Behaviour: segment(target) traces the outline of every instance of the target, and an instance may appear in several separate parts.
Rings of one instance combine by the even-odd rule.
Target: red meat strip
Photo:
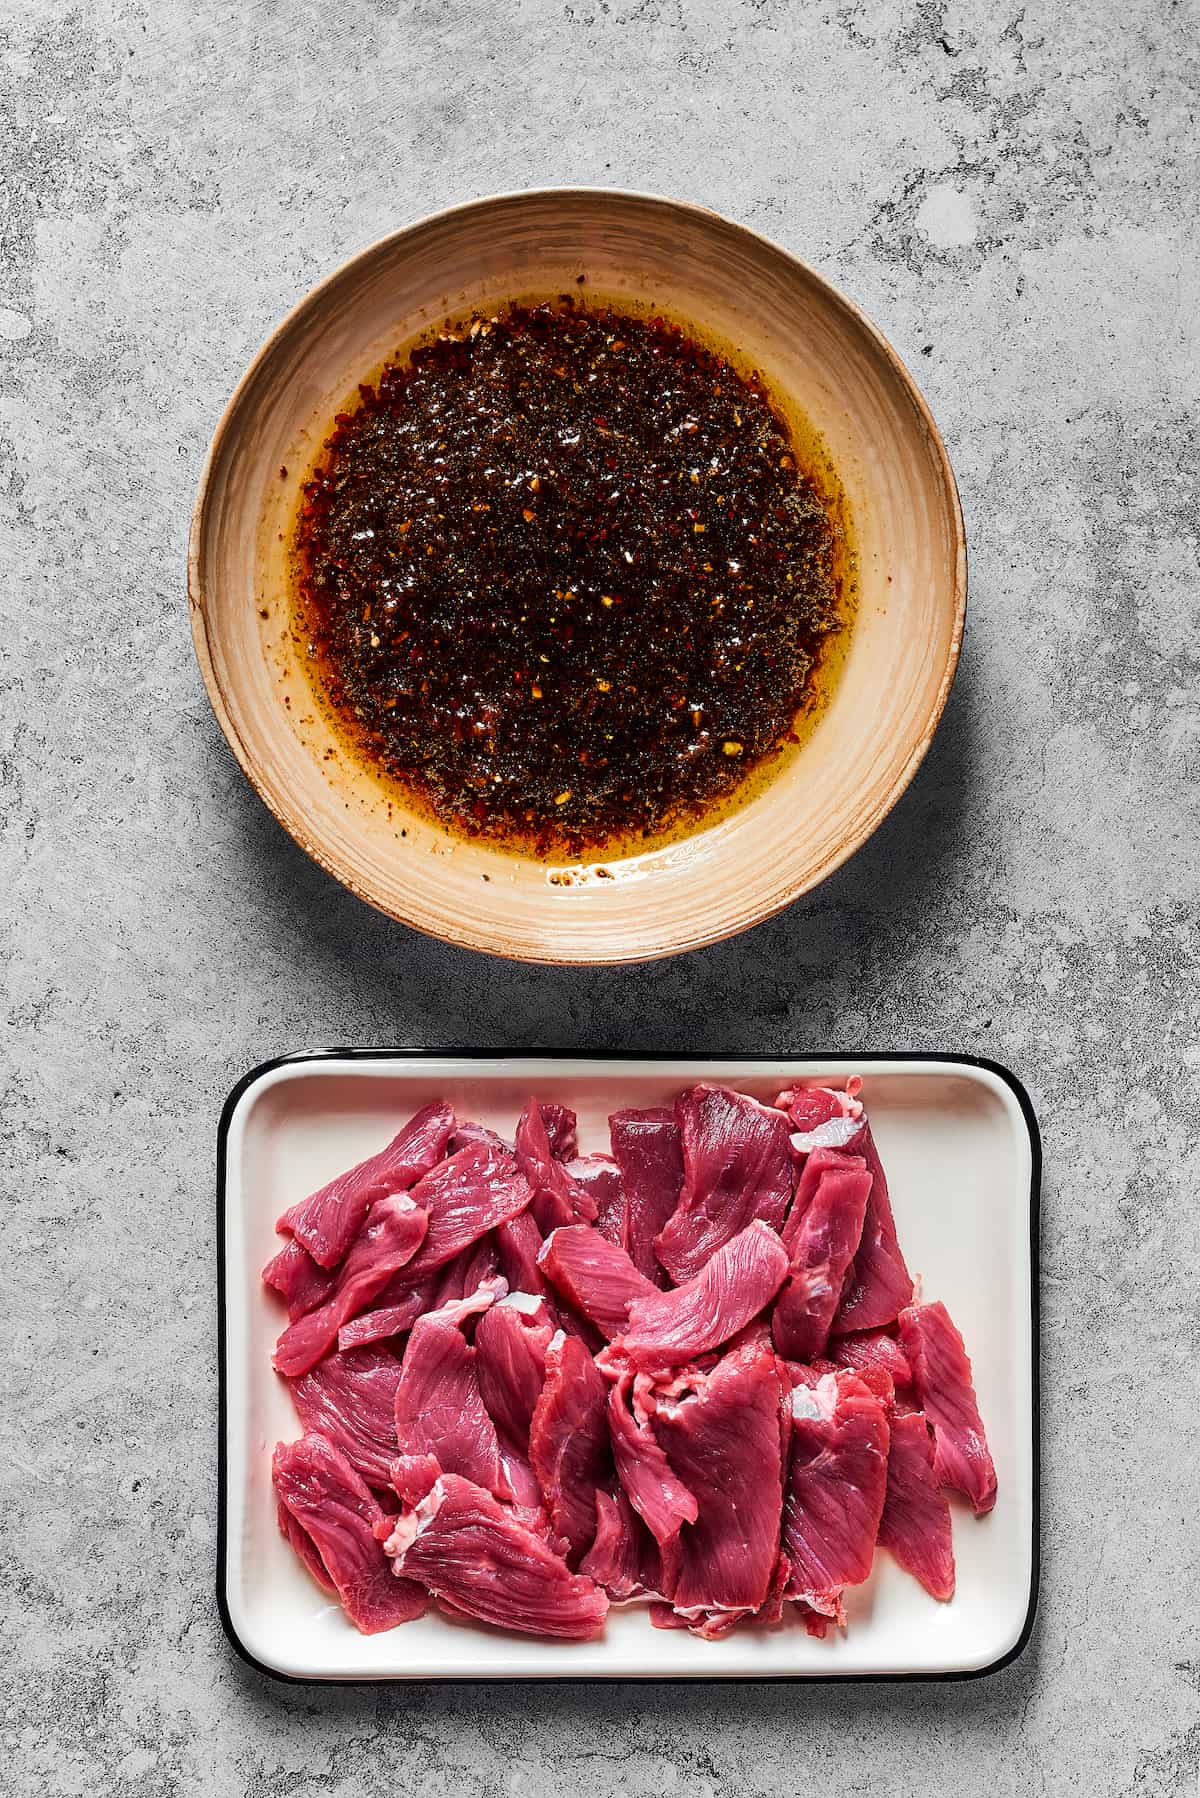
[[[630,1303],[649,1294],[658,1296],[658,1289],[638,1271],[624,1249],[608,1241],[597,1229],[585,1223],[556,1228],[548,1237],[539,1256],[539,1264],[558,1290],[609,1340],[624,1333]]]
[[[381,1340],[406,1334],[421,1314],[433,1307],[436,1279],[433,1275],[413,1287],[401,1276],[394,1276],[377,1296],[379,1306],[352,1319],[341,1327],[338,1334],[338,1347],[343,1352]]]
[[[537,1261],[543,1245],[543,1238],[530,1211],[525,1210],[497,1227],[494,1234],[499,1256],[499,1270],[508,1282],[510,1290],[548,1297],[551,1289]]]
[[[497,1225],[519,1214],[528,1204],[532,1195],[512,1156],[505,1150],[477,1143],[442,1162],[413,1188],[412,1198],[429,1212],[428,1234],[408,1269],[413,1284],[441,1268]]]
[[[546,1124],[544,1108],[531,1098],[518,1123],[516,1134],[516,1160],[532,1191],[532,1213],[542,1233],[577,1220],[593,1222],[598,1212],[595,1199],[572,1179],[560,1160],[555,1157]]]
[[[397,1452],[395,1420],[395,1392],[401,1376],[401,1359],[389,1349],[367,1348],[329,1355],[302,1377],[289,1381],[292,1399],[304,1430],[320,1434],[342,1452],[353,1467],[373,1487],[386,1488],[390,1480],[390,1468]]]
[[[425,1607],[425,1591],[407,1579],[396,1579],[374,1531],[386,1516],[377,1499],[341,1452],[319,1434],[308,1434],[296,1443],[276,1445],[273,1462],[273,1480],[277,1498],[309,1541],[352,1624],[366,1635],[402,1624],[420,1615]],[[312,1570],[312,1556],[301,1553],[306,1565]]]
[[[911,1307],[900,1313],[900,1339],[913,1371],[916,1393],[933,1433],[933,1471],[939,1484],[964,1492],[979,1516],[991,1510],[996,1500],[997,1480],[973,1388],[971,1366],[962,1338],[941,1301]]]
[[[666,1284],[666,1274],[653,1249],[656,1238],[673,1214],[679,1202],[683,1181],[683,1164],[680,1131],[672,1109],[656,1108],[647,1110],[627,1109],[614,1112],[609,1119],[612,1151],[621,1176],[625,1199],[624,1237],[622,1242],[639,1272],[659,1286]]]
[[[829,1150],[815,1150],[804,1166],[784,1240],[790,1256],[788,1277],[775,1304],[771,1326],[777,1350],[786,1357],[804,1363],[824,1353],[848,1268],[860,1241],[872,1181],[863,1159]]]
[[[339,1332],[339,1346],[342,1350],[406,1333],[420,1315],[471,1293],[498,1272],[500,1256],[495,1231],[470,1244],[442,1268],[414,1284],[410,1270],[402,1270],[378,1296],[376,1308],[345,1325]]]
[[[849,1145],[851,1151],[864,1159],[872,1181],[860,1242],[847,1276],[833,1328],[837,1334],[891,1325],[913,1297],[913,1283],[898,1242],[886,1179],[869,1124],[864,1123]]]
[[[845,1587],[863,1582],[870,1573],[886,1489],[889,1428],[883,1403],[853,1372],[838,1369],[809,1386],[803,1374],[792,1395],[791,1445],[783,1515],[782,1548],[792,1565],[788,1596],[798,1598],[818,1613],[842,1623],[841,1593]]]
[[[275,1346],[274,1365],[280,1374],[300,1376],[317,1364],[337,1340],[340,1327],[369,1305],[399,1267],[410,1264],[426,1234],[429,1219],[425,1211],[405,1194],[379,1199],[340,1268],[332,1295],[323,1305],[289,1325]]]
[[[826,1175],[848,1166],[861,1173],[866,1167],[861,1157],[848,1156],[844,1152],[827,1149],[817,1149],[805,1157],[795,1183],[792,1203],[780,1236],[790,1254],[794,1251],[801,1237],[804,1226]]]
[[[530,1457],[554,1531],[564,1544],[568,1562],[576,1567],[593,1542],[597,1527],[596,1490],[611,1481],[613,1472],[607,1420],[607,1386],[592,1357],[579,1338],[559,1332],[547,1349],[545,1382],[530,1424]]]
[[[477,1376],[483,1400],[499,1431],[523,1450],[527,1450],[532,1417],[544,1384],[546,1354],[555,1329],[541,1300],[519,1292],[503,1298],[479,1319],[475,1340]]]
[[[829,1346],[830,1357],[837,1364],[861,1372],[873,1368],[881,1369],[889,1375],[894,1385],[900,1387],[910,1385],[912,1378],[911,1368],[901,1345],[895,1337],[882,1330],[853,1332],[833,1339]]]
[[[265,1266],[261,1276],[263,1283],[278,1292],[286,1303],[289,1321],[294,1321],[324,1303],[332,1292],[336,1278],[335,1274],[317,1264],[300,1243],[291,1238]]]
[[[471,1121],[458,1122],[447,1146],[446,1155],[452,1155],[464,1148],[474,1146],[487,1146],[494,1150],[501,1150],[511,1154],[513,1150],[513,1146],[488,1127]]]
[[[833,1327],[838,1334],[893,1324],[901,1309],[912,1300],[913,1285],[898,1243],[885,1175],[857,1093],[860,1083],[852,1079],[845,1092],[828,1089],[795,1089],[779,1094],[776,1104],[787,1110],[796,1130],[791,1139],[793,1152],[800,1158],[820,1150],[846,1150],[863,1158],[873,1179],[861,1239],[848,1273]]]
[[[606,1239],[623,1248],[627,1247],[626,1238],[625,1196],[619,1169],[611,1157],[601,1154],[594,1154],[574,1159],[566,1164],[568,1174],[595,1202],[597,1209],[595,1226]]]
[[[859,1130],[864,1108],[856,1095],[862,1082],[853,1077],[845,1090],[822,1088],[789,1089],[779,1094],[774,1106],[786,1112],[793,1127],[792,1148],[796,1155],[801,1157],[820,1147],[846,1147]]]
[[[735,1337],[774,1297],[790,1268],[788,1256],[777,1234],[764,1222],[755,1221],[717,1250],[692,1280],[665,1293],[652,1288],[648,1296],[636,1297],[628,1307],[628,1323],[620,1342],[626,1356],[642,1370],[659,1370],[691,1361]],[[558,1232],[553,1242],[570,1233]]]
[[[517,1505],[530,1510],[541,1505],[541,1492],[530,1462],[530,1431],[533,1414],[544,1384],[546,1353],[555,1330],[543,1301],[519,1292],[502,1299],[479,1319],[475,1340],[475,1369],[482,1400],[496,1427],[503,1470]]]
[[[383,1547],[397,1573],[417,1582],[453,1611],[504,1629],[568,1639],[588,1639],[600,1633],[609,1607],[607,1598],[590,1578],[571,1572],[545,1541],[484,1489],[457,1475],[444,1474],[410,1514],[399,1518]]]
[[[476,1372],[476,1350],[466,1342],[464,1331],[469,1320],[504,1295],[504,1282],[491,1281],[471,1296],[420,1317],[410,1334],[395,1395],[395,1432],[401,1456],[431,1455],[444,1472],[460,1474],[506,1499],[513,1496],[503,1470],[496,1428],[481,1398]]]
[[[658,1393],[653,1399],[653,1431],[677,1480],[697,1497],[699,1509],[695,1523],[681,1526],[679,1568],[672,1597],[677,1611],[688,1614],[692,1627],[705,1628],[714,1618],[754,1612],[766,1601],[779,1550],[783,1481],[782,1389],[776,1359],[768,1343],[750,1342],[727,1353],[709,1372],[695,1370],[673,1383],[674,1397]]]
[[[281,1501],[277,1501],[277,1518],[280,1532],[289,1543],[311,1576],[323,1590],[336,1595],[337,1589],[328,1575],[312,1540]]]
[[[884,1406],[889,1418],[896,1406],[896,1390],[890,1372],[883,1366],[869,1364],[852,1370]],[[816,1364],[822,1374],[837,1371],[840,1363],[823,1360]],[[910,1410],[914,1407],[903,1407]]]
[[[783,1618],[785,1599],[792,1572],[792,1566],[788,1557],[781,1549],[774,1568],[767,1597],[758,1614],[759,1622],[770,1624],[779,1624]]]
[[[652,1601],[647,1608],[652,1626],[664,1630],[683,1630],[689,1628],[689,1620],[677,1613],[669,1603],[660,1601]]]
[[[360,1231],[371,1205],[380,1198],[409,1190],[440,1161],[455,1127],[454,1113],[446,1102],[440,1099],[424,1106],[385,1148],[339,1176],[305,1200],[285,1211],[275,1228],[296,1238],[322,1267],[331,1268],[342,1260]]]
[[[674,1474],[651,1426],[636,1419],[628,1404],[632,1380],[627,1375],[608,1391],[608,1419],[617,1476],[635,1511],[641,1517],[661,1549],[670,1550],[676,1546],[682,1525],[696,1523],[699,1512],[697,1496]]]
[[[494,1277],[498,1270],[499,1258],[494,1236],[490,1233],[465,1248],[439,1271],[434,1286],[434,1298],[431,1308],[435,1309],[475,1292],[484,1281]]]
[[[556,1159],[563,1162],[569,1162],[578,1155],[577,1116],[573,1110],[555,1102],[541,1102],[539,1107],[551,1154]]]
[[[600,1489],[596,1493],[596,1528],[592,1545],[580,1565],[580,1572],[605,1590],[612,1599],[625,1600],[639,1592],[641,1572],[639,1558],[630,1525],[638,1520],[630,1513],[627,1521],[628,1500],[624,1511],[617,1496]]]
[[[579,1570],[605,1588],[611,1599],[620,1601],[665,1589],[661,1558],[653,1539],[634,1509],[624,1489],[618,1486],[612,1493],[599,1488],[596,1495],[597,1523],[595,1539]]]
[[[392,1463],[390,1471],[391,1483],[405,1507],[411,1509],[431,1491],[442,1471],[435,1456],[425,1453],[399,1455]],[[375,1532],[381,1539],[390,1534],[395,1521],[394,1517]]]
[[[933,1469],[933,1450],[926,1418],[920,1412],[891,1416],[885,1504],[878,1529],[878,1542],[937,1599],[951,1599],[956,1585],[950,1508],[944,1493],[938,1486]]]
[[[700,1084],[677,1098],[675,1110],[681,1134],[685,1178],[678,1206],[655,1240],[656,1253],[676,1284],[693,1278],[716,1251],[757,1217],[780,1231],[792,1193],[788,1124],[783,1115],[746,1096],[718,1087]]]

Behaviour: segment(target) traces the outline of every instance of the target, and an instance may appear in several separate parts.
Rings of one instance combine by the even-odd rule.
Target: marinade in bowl
[[[452,831],[540,857],[608,854],[686,834],[754,785],[800,736],[803,718],[816,707],[851,610],[844,519],[763,383],[665,317],[641,317],[564,297],[463,320],[389,364],[336,419],[303,488],[292,547],[294,627],[304,640],[317,697],[357,759]]]

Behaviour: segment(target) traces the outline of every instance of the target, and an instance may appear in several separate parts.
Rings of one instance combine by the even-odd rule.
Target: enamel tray
[[[1038,1571],[1037,1221],[1040,1146],[1030,1102],[1012,1075],[996,1065],[958,1057],[779,1058],[595,1058],[369,1050],[295,1056],[257,1068],[236,1086],[224,1108],[219,1131],[220,1495],[217,1585],[221,1618],[234,1648],[261,1671],[292,1680],[966,1677],[996,1670],[1020,1653],[1033,1626]],[[902,1248],[926,1298],[942,1298],[964,1335],[998,1473],[998,1504],[983,1521],[953,1500],[958,1592],[947,1606],[933,1600],[881,1550],[869,1582],[846,1595],[848,1631],[815,1641],[799,1625],[743,1630],[715,1643],[652,1627],[643,1606],[613,1607],[602,1639],[588,1643],[543,1642],[429,1614],[414,1623],[371,1637],[359,1635],[303,1570],[278,1532],[269,1474],[272,1447],[300,1433],[288,1396],[269,1363],[282,1313],[259,1283],[259,1270],[277,1246],[272,1224],[282,1210],[382,1144],[418,1105],[442,1093],[466,1116],[509,1133],[531,1091],[577,1110],[581,1150],[607,1148],[607,1114],[621,1105],[658,1105],[698,1079],[726,1082],[765,1099],[795,1078],[841,1083],[853,1072],[864,1076],[863,1094],[886,1170]]]

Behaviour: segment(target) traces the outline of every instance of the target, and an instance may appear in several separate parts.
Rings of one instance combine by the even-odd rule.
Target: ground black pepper
[[[327,702],[361,754],[454,828],[550,856],[681,829],[731,793],[791,731],[827,639],[841,622],[835,525],[764,389],[665,319],[637,319],[563,300],[474,319],[389,366],[336,425],[304,490],[294,546],[298,613]]]

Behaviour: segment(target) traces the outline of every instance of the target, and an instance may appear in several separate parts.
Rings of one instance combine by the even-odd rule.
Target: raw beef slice
[[[569,1162],[578,1155],[577,1116],[573,1110],[556,1102],[540,1102],[539,1107],[550,1150],[554,1158],[563,1162]]]
[[[767,1598],[779,1551],[783,1482],[782,1390],[776,1359],[768,1343],[756,1341],[730,1351],[709,1371],[693,1370],[671,1382],[670,1397],[658,1391],[647,1396],[653,1431],[678,1482],[697,1497],[698,1515],[694,1524],[684,1523],[679,1534],[680,1562],[673,1598],[676,1611],[685,1614],[694,1628],[757,1610]]]
[[[816,1087],[788,1089],[779,1094],[774,1102],[776,1108],[786,1112],[793,1127],[791,1146],[796,1156],[802,1158],[818,1147],[845,1147],[858,1132],[864,1108],[856,1095],[862,1083],[854,1076],[845,1090]]]
[[[277,1520],[281,1534],[293,1549],[310,1575],[322,1589],[333,1595],[337,1596],[337,1589],[327,1572],[312,1539],[281,1501],[277,1501]]]
[[[953,1596],[956,1581],[949,1504],[933,1472],[933,1450],[926,1418],[920,1412],[891,1416],[886,1495],[877,1541],[936,1598],[944,1601]]]
[[[883,1330],[868,1330],[834,1338],[829,1346],[828,1352],[833,1362],[861,1373],[868,1368],[877,1368],[887,1373],[895,1387],[906,1387],[912,1382],[912,1371],[902,1346],[896,1338]]]
[[[291,1396],[305,1432],[319,1433],[338,1448],[367,1483],[380,1489],[389,1486],[391,1464],[397,1452],[395,1421],[395,1394],[401,1372],[401,1359],[390,1350],[367,1347],[348,1353],[331,1353],[304,1375],[289,1381]]]
[[[551,1318],[555,1319],[557,1314],[550,1285],[538,1263],[543,1244],[543,1239],[532,1213],[527,1209],[496,1227],[494,1234],[499,1257],[499,1271],[507,1280],[511,1291],[540,1296],[546,1304]]]
[[[935,1476],[940,1483],[965,1493],[978,1516],[990,1511],[995,1502],[997,1489],[996,1475],[973,1388],[971,1367],[962,1339],[941,1301],[909,1307],[900,1314],[900,1339],[912,1368],[917,1396],[933,1432]]]
[[[543,1235],[559,1226],[578,1221],[593,1222],[597,1214],[596,1199],[574,1180],[554,1153],[546,1122],[547,1110],[531,1098],[519,1121],[516,1133],[516,1155],[518,1164],[532,1191],[531,1211]],[[570,1153],[574,1156],[574,1116],[570,1113],[572,1126],[569,1139]]]
[[[320,1266],[297,1240],[290,1239],[263,1269],[261,1277],[264,1284],[272,1288],[285,1300],[289,1321],[294,1321],[325,1302],[337,1281],[335,1273]]]
[[[376,1200],[364,1226],[339,1268],[333,1291],[324,1304],[288,1325],[276,1345],[274,1364],[279,1373],[290,1376],[303,1375],[319,1361],[337,1341],[340,1327],[366,1308],[401,1266],[410,1265],[427,1232],[428,1214],[404,1194]]]
[[[546,1354],[555,1331],[542,1300],[533,1294],[510,1293],[479,1318],[476,1333],[476,1369],[482,1397],[498,1429],[526,1450],[533,1413],[544,1386]]]
[[[720,1087],[701,1084],[680,1095],[674,1108],[681,1135],[684,1178],[679,1204],[655,1241],[656,1253],[676,1284],[697,1275],[711,1255],[755,1219],[761,1219],[778,1232],[782,1227],[792,1192],[790,1144],[787,1118],[753,1099]]]
[[[413,1200],[429,1212],[429,1231],[407,1272],[414,1283],[442,1268],[496,1226],[520,1214],[531,1201],[531,1190],[508,1151],[482,1143],[471,1145],[439,1164],[412,1189]]]
[[[625,1194],[624,1245],[639,1272],[659,1286],[666,1284],[666,1274],[655,1253],[654,1242],[678,1205],[683,1183],[683,1164],[680,1132],[672,1108],[626,1109],[613,1113],[609,1120],[612,1152],[620,1173]]]
[[[591,1579],[572,1572],[543,1539],[482,1488],[461,1477],[445,1473],[412,1512],[397,1519],[383,1546],[403,1584],[413,1580],[433,1594],[445,1608],[500,1628],[569,1639],[589,1639],[602,1631],[609,1601]]]
[[[320,1434],[308,1434],[296,1443],[276,1445],[272,1475],[277,1498],[311,1545],[311,1553],[300,1552],[306,1566],[314,1572],[312,1556],[316,1555],[351,1621],[362,1633],[371,1634],[411,1620],[425,1610],[425,1593],[419,1585],[395,1577],[374,1530],[386,1520],[383,1508],[344,1456]]]
[[[699,1500],[674,1473],[648,1421],[640,1421],[629,1408],[632,1379],[625,1375],[608,1393],[609,1428],[618,1479],[632,1505],[662,1549],[670,1549],[676,1544],[682,1524],[695,1524],[699,1513]]]
[[[592,1544],[596,1531],[596,1491],[612,1479],[612,1462],[607,1423],[607,1385],[581,1339],[558,1332],[546,1354],[546,1379],[531,1421],[530,1457],[552,1525],[565,1547],[569,1564],[577,1566]]]
[[[546,1240],[539,1256],[539,1265],[560,1292],[609,1340],[623,1333],[631,1303],[649,1294],[658,1296],[658,1289],[639,1272],[624,1249],[610,1242],[597,1229],[584,1223],[555,1229]]]
[[[789,1269],[789,1258],[780,1238],[767,1224],[756,1220],[716,1251],[692,1280],[665,1293],[650,1287],[648,1296],[636,1297],[628,1307],[628,1322],[620,1343],[627,1357],[642,1370],[654,1371],[689,1362],[732,1339],[773,1299]]]
[[[596,1531],[592,1545],[580,1566],[580,1572],[600,1585],[614,1601],[622,1601],[660,1588],[660,1564],[653,1541],[622,1488],[618,1487],[611,1493],[599,1487],[596,1494]]]
[[[429,1309],[438,1309],[473,1293],[486,1281],[497,1274],[499,1257],[493,1234],[488,1234],[469,1244],[439,1270],[434,1281],[434,1297]]]
[[[370,1207],[377,1199],[411,1189],[441,1158],[456,1124],[448,1103],[438,1099],[423,1107],[385,1148],[339,1176],[282,1215],[275,1227],[294,1236],[320,1265],[329,1269],[341,1261],[358,1235]]]
[[[898,1240],[885,1176],[869,1124],[865,1122],[847,1147],[865,1160],[872,1182],[864,1219],[860,1243],[848,1273],[833,1328],[837,1334],[890,1325],[912,1300],[913,1286]]]
[[[777,1350],[787,1358],[806,1363],[824,1353],[849,1266],[860,1242],[872,1179],[862,1158],[828,1150],[816,1150],[808,1158],[798,1184],[795,1202],[782,1238],[789,1255],[788,1277],[776,1302],[772,1318],[772,1331]]]
[[[627,1248],[626,1210],[624,1189],[619,1168],[611,1157],[603,1154],[591,1154],[568,1161],[567,1172],[577,1185],[588,1194],[596,1206],[595,1226],[605,1238],[619,1247]]]
[[[393,1276],[373,1301],[373,1308],[350,1320],[339,1329],[338,1344],[340,1350],[346,1351],[385,1339],[397,1337],[407,1333],[420,1315],[433,1307],[436,1276],[430,1276],[415,1285],[405,1280],[402,1269],[400,1274]]]
[[[530,1432],[533,1414],[544,1384],[546,1354],[555,1329],[542,1299],[525,1293],[511,1293],[479,1318],[475,1340],[475,1371],[483,1403],[496,1426],[503,1470],[517,1505],[529,1511],[541,1506],[541,1493],[530,1459]]]
[[[840,1370],[823,1375],[811,1386],[807,1370],[799,1370],[801,1377],[792,1394],[791,1439],[782,1531],[782,1550],[792,1564],[788,1593],[821,1615],[843,1621],[841,1594],[845,1587],[863,1582],[870,1573],[886,1489],[889,1430],[883,1403],[853,1372]]]
[[[460,1474],[506,1499],[512,1495],[503,1471],[496,1428],[484,1405],[475,1372],[476,1350],[464,1338],[469,1321],[504,1295],[504,1281],[496,1279],[470,1296],[420,1318],[410,1334],[395,1395],[395,1430],[399,1453],[404,1456],[431,1455],[443,1471]]]

